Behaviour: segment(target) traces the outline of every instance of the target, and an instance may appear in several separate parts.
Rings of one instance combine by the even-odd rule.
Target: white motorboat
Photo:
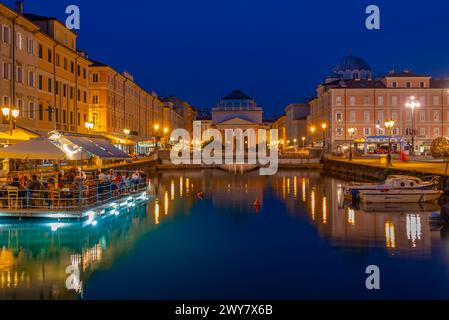
[[[392,190],[384,189],[386,190],[363,190],[359,192],[359,196],[362,203],[422,203],[431,202],[437,200],[441,197],[444,192],[439,190],[420,190],[414,189],[402,190],[398,189]]]
[[[391,175],[382,183],[351,183],[343,187],[344,197],[350,199],[358,198],[361,191],[390,190],[433,190],[438,183],[438,177],[434,177],[430,180],[426,181],[416,177],[403,175]]]

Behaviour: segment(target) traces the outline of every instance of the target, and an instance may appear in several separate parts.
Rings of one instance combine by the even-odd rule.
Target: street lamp
[[[354,128],[349,128],[348,131],[348,133],[350,137],[350,146],[349,161],[352,161],[353,160],[352,143],[353,137],[355,134],[356,129]]]
[[[313,149],[314,146],[314,136],[316,129],[316,127],[312,126],[310,129],[310,130],[312,134],[312,141],[311,143]]]
[[[305,149],[306,145],[305,146],[306,141],[306,137],[303,136],[302,139],[303,145],[303,149]]]
[[[389,129],[388,144],[389,144],[388,151],[388,156],[387,166],[391,166],[392,164],[391,153],[392,149],[391,142],[392,128],[393,128],[395,123],[394,120],[390,120],[385,122],[385,126],[388,131]]]
[[[9,107],[5,107],[3,108],[2,109],[2,113],[7,120],[9,121],[10,125],[10,134],[12,137],[13,133],[13,125],[20,114],[20,111],[17,109],[10,109]]]
[[[126,139],[127,140],[128,140],[128,135],[129,137],[130,131],[130,130],[125,128],[123,131],[125,135]],[[129,145],[128,147],[128,151],[130,154],[130,150],[131,152]],[[128,144],[128,141],[127,142],[126,140],[125,144]]]
[[[326,133],[327,125],[326,123],[322,123],[321,128],[322,126],[323,134],[323,151],[326,146]]]
[[[94,123],[90,122],[85,122],[85,126],[88,131],[89,135],[91,131],[94,127]]]
[[[419,101],[416,101],[416,98],[413,96],[411,96],[405,105],[406,107],[411,108],[412,114],[411,113],[412,121],[412,153],[410,154],[414,155],[415,153],[415,121],[414,112],[415,108],[419,108],[421,105]]]
[[[293,140],[294,144],[295,152],[297,151],[297,139],[296,138]]]

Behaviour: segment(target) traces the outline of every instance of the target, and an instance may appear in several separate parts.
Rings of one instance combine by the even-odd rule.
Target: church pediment
[[[223,125],[252,125],[257,124],[253,122],[242,118],[240,117],[236,117],[229,119],[222,122],[216,124]]]

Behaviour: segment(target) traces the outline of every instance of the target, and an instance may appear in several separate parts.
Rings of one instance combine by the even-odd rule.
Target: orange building
[[[370,67],[363,59],[352,56],[348,56],[333,70],[333,74],[318,86],[316,98],[310,102],[311,110],[308,119],[308,127],[320,128],[323,123],[327,125],[325,135],[311,136],[310,129],[307,135],[317,142],[322,142],[323,136],[327,141],[327,146],[334,151],[346,149],[352,142],[360,153],[373,153],[393,135],[395,149],[407,145],[411,146],[414,139],[415,153],[424,153],[428,151],[432,140],[438,137],[449,135],[449,80],[434,80],[431,76],[414,74],[408,71],[400,72],[391,71],[388,75],[376,79],[372,79]],[[394,120],[395,124],[391,132],[384,127],[387,120]],[[419,102],[419,107],[411,109],[410,105],[411,101]],[[349,129],[354,129],[354,135],[349,134]]]

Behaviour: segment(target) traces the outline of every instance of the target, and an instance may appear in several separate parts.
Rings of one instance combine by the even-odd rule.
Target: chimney
[[[16,1],[15,4],[15,9],[16,13],[20,14],[21,15],[25,14],[24,13],[24,2],[22,1]]]

